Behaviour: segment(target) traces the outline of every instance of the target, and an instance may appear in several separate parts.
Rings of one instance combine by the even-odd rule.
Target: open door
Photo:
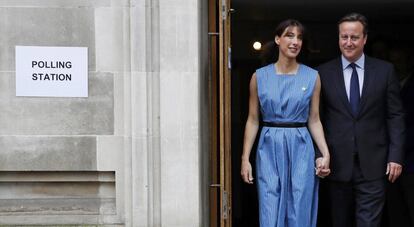
[[[231,52],[230,41],[230,0],[209,0],[209,54],[210,62],[209,66],[210,74],[210,85],[209,89],[210,93],[210,155],[210,176],[211,181],[210,188],[210,227],[231,227],[231,179],[231,72],[230,74],[231,67],[230,56]]]

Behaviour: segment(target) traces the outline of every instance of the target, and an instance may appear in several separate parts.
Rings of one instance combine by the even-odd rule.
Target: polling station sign
[[[86,47],[56,47],[34,46],[15,46],[16,68],[16,96],[29,96],[52,97],[88,97],[88,51]]]

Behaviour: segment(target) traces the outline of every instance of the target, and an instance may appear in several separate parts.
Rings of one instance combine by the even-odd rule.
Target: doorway
[[[230,33],[231,15],[230,0],[208,0],[208,22],[209,70],[209,88],[208,88],[210,100],[209,120],[210,124],[210,182],[209,189],[210,227],[232,227],[231,202],[231,128],[231,67],[229,59],[231,51],[230,47],[231,31]]]
[[[248,112],[249,81],[255,70],[262,66],[260,59],[260,51],[255,51],[252,47],[253,41],[259,41],[263,44],[273,40],[273,31],[279,22],[288,18],[296,18],[306,26],[306,43],[302,49],[300,60],[304,64],[315,67],[322,63],[339,56],[339,51],[337,41],[337,21],[344,15],[351,12],[358,12],[363,14],[368,18],[369,26],[368,40],[364,50],[367,55],[394,62],[398,74],[411,74],[414,70],[414,31],[410,28],[414,27],[414,2],[409,2],[402,0],[397,0],[390,4],[387,0],[373,1],[359,1],[355,0],[345,1],[337,1],[330,3],[320,0],[309,2],[294,0],[277,1],[265,0],[252,1],[246,0],[232,0],[232,7],[235,11],[232,17],[231,31],[232,35],[231,44],[232,48],[231,93],[231,175],[232,189],[231,193],[232,209],[232,227],[258,227],[258,213],[256,185],[248,185],[243,183],[240,177],[240,160],[243,142],[244,125],[246,121]],[[331,226],[329,218],[329,206],[326,196],[326,182],[321,181],[320,194],[320,206],[318,222],[318,227],[326,227]],[[387,210],[384,210],[383,227],[403,226],[398,224],[390,224]],[[251,154],[251,162],[254,168],[255,147]],[[398,213],[405,213],[404,208],[399,208]]]

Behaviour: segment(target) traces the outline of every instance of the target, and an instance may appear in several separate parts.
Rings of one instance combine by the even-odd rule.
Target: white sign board
[[[88,97],[88,55],[86,47],[53,47],[31,46],[16,46],[15,52],[16,54],[16,96],[31,96],[54,97]]]

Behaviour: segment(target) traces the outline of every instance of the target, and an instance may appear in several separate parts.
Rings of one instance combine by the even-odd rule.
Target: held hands
[[[250,162],[248,160],[246,161],[243,160],[241,164],[241,174],[243,181],[249,184],[253,184],[253,180],[252,169]]]
[[[315,169],[315,173],[318,177],[323,178],[329,175],[331,171],[330,172],[329,166],[330,162],[330,158],[328,157],[319,157],[321,158],[317,158],[315,162],[316,166]]]
[[[329,175],[330,173],[329,164],[330,160],[329,157],[321,157],[317,159],[316,159],[315,163],[316,161],[315,173],[318,177],[323,178]],[[253,184],[253,180],[252,169],[251,165],[249,161],[242,161],[241,166],[241,174],[243,181],[249,184]]]
[[[396,182],[395,181],[400,175],[402,171],[402,165],[399,164],[394,162],[389,162],[387,165],[386,175],[388,175],[388,180],[392,183]]]

